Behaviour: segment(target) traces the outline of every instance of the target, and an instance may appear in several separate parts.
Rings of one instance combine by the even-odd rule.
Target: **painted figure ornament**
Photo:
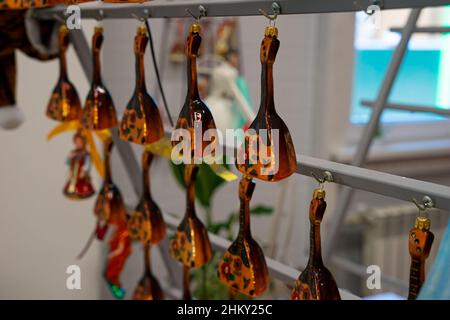
[[[86,138],[80,129],[74,134],[73,140],[75,147],[71,152],[67,160],[67,162],[70,168],[69,173],[69,178],[63,190],[65,196],[71,199],[83,199],[91,197],[95,192],[95,191],[91,183],[90,172],[90,155],[86,146]]]

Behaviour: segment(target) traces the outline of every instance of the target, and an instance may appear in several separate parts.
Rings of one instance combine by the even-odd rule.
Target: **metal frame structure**
[[[361,168],[366,160],[367,154],[379,124],[381,115],[384,109],[389,106],[388,101],[389,96],[412,34],[422,30],[416,26],[422,7],[441,6],[450,3],[444,0],[314,0],[280,0],[276,2],[265,0],[245,0],[171,1],[155,0],[144,4],[110,4],[99,2],[81,4],[82,18],[100,19],[135,19],[189,17],[187,9],[202,16],[242,16],[259,15],[259,9],[280,14],[295,14],[364,11],[371,5],[377,4],[381,9],[414,8],[411,12],[406,25],[402,30],[401,40],[395,51],[384,79],[382,87],[375,102],[367,102],[373,109],[370,120],[366,127],[359,144],[352,165],[346,165],[311,157],[298,155],[298,168],[296,173],[308,176],[331,176],[333,182],[343,185],[340,197],[341,201],[336,210],[328,241],[325,245],[325,256],[335,265],[355,274],[365,274],[365,267],[342,258],[331,256],[340,229],[346,215],[349,201],[353,193],[353,188],[367,191],[407,201],[431,198],[434,207],[450,211],[450,187]],[[139,164],[129,144],[118,139],[117,131],[113,130],[115,142],[121,158],[126,168],[135,193],[139,195],[141,191],[141,172]],[[86,76],[90,79],[92,72],[92,67],[89,47],[82,30],[71,30],[71,39]],[[298,274],[297,270],[267,257],[269,270],[272,276],[291,286]],[[168,256],[167,241],[159,245],[162,257],[168,268],[174,292],[181,287],[178,275],[180,268]],[[65,5],[51,8],[35,10],[34,16],[38,19],[61,19],[65,17]],[[215,250],[223,251],[227,249],[229,241],[210,233],[210,240]],[[405,284],[397,279],[382,275],[382,282],[404,288]],[[177,228],[178,220],[165,214],[165,221],[171,229]],[[342,298],[352,299],[356,297],[342,290]]]

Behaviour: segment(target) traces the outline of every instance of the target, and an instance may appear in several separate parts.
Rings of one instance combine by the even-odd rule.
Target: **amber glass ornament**
[[[92,130],[100,130],[112,128],[117,126],[117,119],[114,104],[111,96],[108,90],[103,84],[101,77],[100,62],[100,52],[103,41],[103,28],[96,25],[92,41],[93,69],[93,74],[91,86],[87,96],[82,114],[82,122],[85,127]]]
[[[222,258],[218,268],[218,278],[231,289],[234,293],[239,292],[251,297],[255,297],[261,295],[266,289],[268,285],[269,279],[268,271],[263,251],[254,239],[252,238],[250,224],[250,202],[255,186],[255,184],[250,177],[244,176],[241,180],[239,186],[240,209],[239,222],[239,232],[237,238],[228,249]]]
[[[153,156],[150,152],[144,150],[142,157],[143,189],[143,193],[141,196],[139,203],[131,215],[128,221],[128,228],[132,239],[139,241],[145,245],[150,244],[158,244],[166,235],[166,227],[160,210],[157,204],[153,200],[150,189],[150,180],[149,175],[150,167],[152,162]]]
[[[66,58],[66,53],[70,42],[69,37],[69,30],[65,25],[61,25],[59,32],[59,60],[60,64],[59,77],[56,85],[53,90],[50,100],[48,104],[46,113],[49,118],[59,121],[71,121],[80,119],[82,110],[80,100],[76,89],[68,78]]]
[[[120,126],[120,138],[124,140],[133,142],[139,144],[149,144],[157,141],[164,136],[164,132],[163,123],[157,106],[155,102],[147,92],[145,83],[144,62],[144,55],[148,40],[145,26],[140,26],[137,30],[134,42],[134,48],[136,64],[136,82],[133,95],[127,105]]]
[[[150,244],[148,244],[143,246],[144,252],[144,274],[138,284],[134,292],[133,299],[136,300],[160,300],[165,299],[161,288],[157,280],[153,275],[151,271],[151,263],[150,259],[151,251]]]
[[[171,241],[170,252],[172,256],[186,266],[191,268],[196,267],[200,267],[210,260],[212,253],[211,246],[207,231],[202,222],[197,217],[195,209],[195,179],[199,168],[194,165],[185,165],[184,179],[187,191],[187,206],[184,218],[177,229],[174,239]]]
[[[212,151],[216,142],[214,136],[211,141],[204,141],[203,137],[206,130],[211,129],[216,129],[215,123],[212,114],[204,102],[200,98],[197,80],[197,68],[196,63],[199,50],[201,43],[201,37],[199,33],[201,29],[199,23],[193,23],[190,28],[186,46],[187,66],[187,80],[188,86],[186,99],[179,115],[176,125],[176,129],[185,129],[190,132],[191,144],[191,163],[197,163],[198,155],[201,150],[201,155],[209,144]],[[171,145],[175,146],[179,143],[173,140]],[[213,153],[211,156],[215,156]]]
[[[262,66],[261,81],[261,101],[258,113],[246,133],[245,142],[239,152],[238,158],[243,159],[238,162],[237,166],[238,170],[247,175],[266,181],[278,181],[288,177],[295,172],[297,165],[295,149],[288,129],[284,122],[277,113],[275,109],[274,98],[273,75],[273,66],[280,43],[277,37],[278,31],[276,27],[272,26],[268,26],[265,31],[265,35],[261,45],[260,54],[260,58]],[[260,151],[265,149],[265,153]]]
[[[41,8],[59,4],[64,3],[64,1],[62,0],[5,0],[1,2],[0,3],[0,9],[20,9],[37,8]]]
[[[324,266],[321,253],[321,244],[320,227],[326,208],[325,191],[319,188],[314,190],[313,197],[310,204],[309,214],[310,226],[310,253],[308,262],[306,267],[297,280],[291,294],[291,300],[341,300],[338,288],[334,278],[330,271]]]
[[[149,1],[153,1],[151,0],[102,0],[103,2],[110,3],[143,3]]]
[[[94,212],[98,219],[98,220],[107,222],[109,224],[113,224],[117,225],[127,221],[127,214],[121,193],[117,186],[112,182],[111,168],[110,161],[113,144],[112,138],[109,138],[104,141],[104,159],[105,175],[103,184],[96,201]]]
[[[78,130],[74,135],[73,140],[75,147],[71,152],[67,160],[67,162],[70,168],[69,173],[69,177],[64,187],[63,192],[65,196],[71,199],[83,199],[91,197],[95,192],[94,188],[91,182],[90,171],[90,154],[87,149],[86,143],[86,138],[82,130]]]
[[[408,299],[412,301],[416,299],[425,280],[425,262],[429,255],[435,235],[430,230],[431,220],[425,217],[417,217],[414,228],[411,229],[409,233],[409,251],[411,258],[410,272],[409,291]]]

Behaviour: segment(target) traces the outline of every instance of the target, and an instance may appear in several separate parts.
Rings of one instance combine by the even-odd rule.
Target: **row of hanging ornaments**
[[[135,89],[125,111],[119,127],[119,138],[144,146],[142,155],[143,191],[139,202],[131,215],[127,214],[120,191],[112,180],[110,161],[113,142],[109,129],[116,127],[118,123],[112,98],[102,81],[100,67],[100,52],[103,40],[103,29],[97,25],[92,40],[93,70],[92,83],[83,110],[76,90],[67,77],[66,54],[69,43],[69,31],[63,24],[59,32],[60,66],[60,75],[47,108],[47,116],[62,123],[56,131],[76,130],[73,140],[76,148],[69,155],[70,176],[64,190],[66,196],[73,199],[86,199],[95,193],[89,175],[90,163],[98,164],[93,133],[99,137],[104,146],[103,166],[98,170],[105,180],[98,195],[94,211],[97,218],[97,224],[92,238],[103,239],[109,226],[116,227],[109,244],[110,250],[104,276],[114,295],[118,298],[123,298],[125,293],[120,282],[120,274],[131,251],[132,240],[140,241],[144,250],[144,272],[133,295],[133,299],[163,299],[163,292],[151,271],[150,256],[151,245],[160,242],[166,235],[166,227],[160,209],[151,196],[149,176],[153,155],[145,146],[162,139],[164,135],[163,123],[158,108],[146,89],[144,70],[144,55],[148,40],[147,31],[144,26],[138,27],[134,42],[136,65],[136,80]],[[261,102],[258,114],[250,126],[257,132],[265,128],[270,136],[273,129],[280,130],[278,171],[267,175],[266,170],[274,165],[275,157],[269,157],[271,162],[263,164],[259,158],[256,164],[248,163],[249,155],[257,146],[249,143],[248,136],[238,152],[245,153],[246,163],[237,165],[237,169],[242,173],[239,189],[240,208],[238,236],[224,254],[218,267],[218,277],[229,288],[231,298],[238,292],[256,298],[267,289],[269,281],[268,270],[262,249],[252,237],[250,227],[250,201],[255,187],[254,178],[271,182],[279,181],[292,175],[297,167],[296,152],[288,129],[275,110],[273,90],[273,66],[279,46],[278,31],[273,23],[266,27],[260,50],[261,72]],[[195,212],[195,181],[199,167],[194,164],[185,164],[184,169],[184,179],[187,195],[186,212],[170,244],[170,254],[183,265],[183,299],[190,299],[189,281],[189,269],[203,266],[212,258],[212,250],[207,231]],[[321,186],[314,190],[309,212],[310,226],[310,255],[308,263],[291,290],[291,299],[340,299],[339,290],[332,275],[322,262],[321,251],[320,225],[326,208],[323,180]],[[197,141],[195,128],[200,120],[202,125],[202,137],[206,130],[216,128],[213,116],[206,105],[201,101],[197,86],[196,61],[201,43],[201,27],[197,21],[190,26],[186,44],[187,72],[187,96],[175,127],[187,129],[191,132],[191,142]],[[415,299],[424,280],[424,266],[431,247],[433,236],[429,229],[431,220],[420,216],[410,234],[411,273],[409,298]],[[205,143],[201,145],[203,151],[209,144]]]

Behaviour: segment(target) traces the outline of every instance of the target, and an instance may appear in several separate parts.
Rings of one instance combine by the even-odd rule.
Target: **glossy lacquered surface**
[[[430,222],[429,218],[419,217],[417,219],[416,226],[409,231],[409,251],[411,258],[410,272],[409,289],[408,299],[412,301],[416,299],[425,280],[425,263],[430,253],[434,238],[434,234],[429,229]],[[422,224],[423,221],[427,223],[427,227]]]
[[[54,120],[63,122],[66,121],[70,121],[79,120],[81,117],[81,113],[82,109],[78,93],[75,87],[69,79],[67,70],[66,53],[70,42],[69,37],[69,30],[64,24],[60,28],[58,37],[59,43],[59,75],[57,83],[54,88],[47,106],[47,110],[46,113],[48,117]]]
[[[155,102],[152,97],[148,94],[145,83],[144,60],[145,50],[147,46],[148,40],[145,27],[140,26],[137,31],[134,42],[134,48],[136,64],[136,82],[133,94],[125,109],[121,123],[119,133],[121,139],[139,144],[149,144],[157,141],[164,136],[164,132],[163,123],[159,111]]]
[[[93,64],[94,68],[91,86],[87,96],[82,114],[82,122],[85,127],[92,130],[98,130],[109,129],[117,126],[117,119],[115,107],[111,96],[108,90],[104,85],[101,76],[100,53],[104,37],[103,36],[103,27],[96,26],[92,40],[92,48]]]
[[[340,294],[335,280],[332,274],[325,266],[322,259],[321,250],[321,244],[320,227],[326,208],[325,195],[325,191],[321,189],[315,189],[309,212],[310,228],[310,253],[308,262],[306,267],[297,280],[291,294],[291,300],[340,300]]]
[[[280,43],[276,35],[266,34],[261,44],[260,57],[262,69],[261,76],[261,101],[258,113],[256,117],[248,129],[244,144],[240,150],[240,158],[245,159],[245,163],[238,163],[236,168],[244,174],[266,181],[278,181],[288,177],[296,171],[297,165],[295,149],[288,128],[275,109],[273,79],[273,67]],[[260,150],[265,150],[265,152],[260,152]]]
[[[269,281],[268,271],[263,251],[255,240],[252,238],[250,226],[250,201],[256,184],[248,177],[244,176],[241,180],[239,186],[240,211],[239,222],[239,231],[238,236],[224,255],[218,267],[218,278],[233,291],[242,293],[251,297],[255,297],[261,295],[267,288]]]

